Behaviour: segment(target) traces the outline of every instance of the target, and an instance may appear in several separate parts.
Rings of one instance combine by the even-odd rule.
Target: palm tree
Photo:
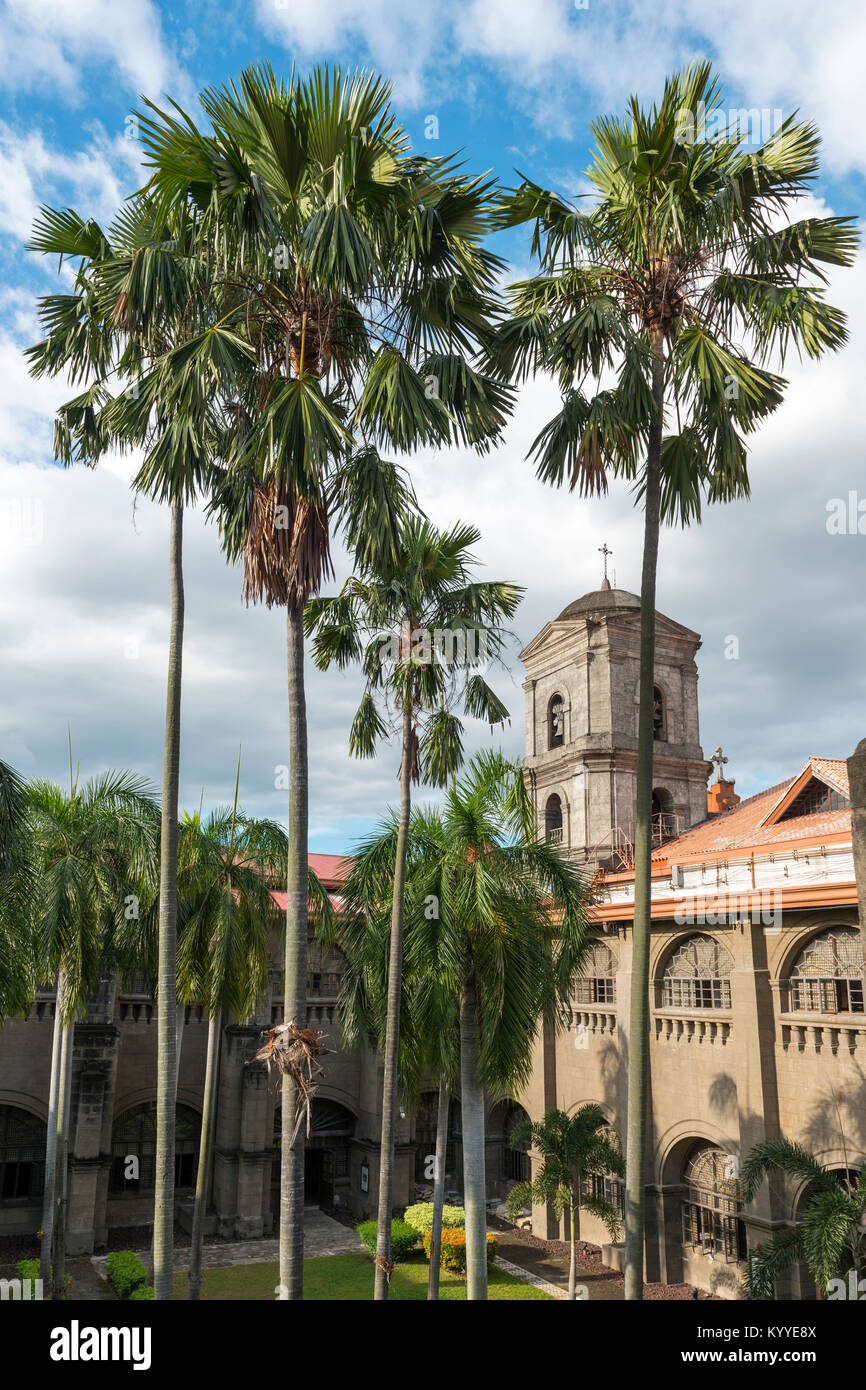
[[[392,699],[401,727],[400,805],[393,871],[386,1022],[383,1036],[384,1070],[379,1182],[375,1298],[388,1298],[402,970],[406,861],[413,781],[443,787],[462,764],[462,724],[451,708],[459,697],[465,713],[501,725],[509,712],[481,674],[479,656],[482,646],[492,659],[499,654],[506,636],[500,624],[516,612],[523,590],[510,582],[473,581],[470,547],[481,538],[476,528],[459,524],[443,533],[421,518],[412,517],[402,526],[394,554],[375,563],[362,561],[336,598],[311,599],[305,614],[305,631],[314,637],[314,656],[319,669],[362,663],[367,685],[351,728],[350,749],[357,757],[374,757],[379,739],[387,732],[384,703]]]
[[[304,1018],[306,1007],[308,774],[302,614],[330,570],[331,526],[342,524],[348,543],[392,550],[405,491],[399,472],[379,458],[374,443],[406,449],[458,439],[484,447],[501,432],[511,393],[473,368],[470,361],[489,325],[499,260],[480,246],[489,224],[490,184],[465,176],[453,162],[413,155],[389,107],[390,88],[372,75],[314,71],[309,80],[281,82],[267,66],[244,70],[238,85],[205,91],[200,101],[212,127],[204,134],[179,108],[140,115],[143,141],[153,172],[149,190],[167,217],[180,205],[202,211],[202,255],[236,297],[235,330],[255,348],[257,368],[226,387],[227,412],[233,416],[223,442],[227,470],[213,505],[229,558],[244,558],[246,600],[286,607],[290,777],[284,1018]],[[303,1135],[293,1139],[299,1090],[290,1072],[283,1076],[283,1135],[280,1218],[280,1284],[291,1299],[302,1297]]]
[[[557,1109],[545,1113],[541,1121],[519,1123],[512,1132],[512,1144],[529,1143],[538,1155],[538,1168],[531,1180],[517,1183],[508,1194],[506,1205],[512,1217],[522,1206],[531,1203],[552,1206],[558,1220],[566,1210],[569,1214],[570,1254],[568,1293],[570,1301],[576,1300],[576,1241],[575,1214],[580,1207],[604,1221],[613,1242],[619,1238],[619,1218],[617,1210],[607,1198],[591,1190],[585,1181],[595,1175],[625,1174],[621,1154],[601,1131],[606,1123],[604,1113],[597,1104],[585,1104],[572,1113]]]
[[[157,848],[159,812],[147,782],[130,772],[108,772],[81,785],[71,773],[69,793],[53,782],[39,780],[28,785],[29,827],[33,868],[31,918],[37,943],[40,977],[56,979],[56,999],[40,1277],[48,1282],[53,1243],[53,1298],[65,1296],[65,1236],[69,1114],[71,1101],[73,1027],[96,984],[103,959],[112,954],[138,903],[152,890]]]
[[[29,807],[26,783],[10,765],[0,760],[0,1022],[29,1006],[38,985],[33,937],[28,921],[32,871],[28,830]]]
[[[585,212],[526,179],[504,199],[501,226],[534,220],[533,251],[540,259],[540,274],[511,288],[511,317],[496,333],[490,356],[504,380],[520,379],[537,370],[554,374],[563,393],[562,410],[541,430],[530,451],[542,480],[586,494],[605,492],[609,473],[628,479],[644,507],[639,718],[634,836],[635,878],[626,1187],[626,1298],[642,1298],[647,1088],[655,593],[660,522],[699,522],[702,504],[749,496],[746,440],[781,403],[786,383],[765,364],[784,361],[792,346],[814,359],[846,342],[845,317],[824,300],[822,265],[850,265],[858,239],[851,218],[806,218],[786,224],[818,173],[819,136],[815,126],[788,118],[757,151],[744,146],[741,130],[723,117],[723,95],[708,63],[699,63],[669,77],[660,101],[648,110],[632,97],[625,118],[605,117],[592,125],[596,144],[590,169],[591,204]]]
[[[233,807],[215,810],[203,819],[200,813],[184,815],[180,825],[178,870],[181,925],[178,958],[180,994],[187,1000],[204,1001],[208,1016],[208,1038],[201,1135],[191,1247],[188,1298],[194,1301],[200,1297],[202,1247],[210,1187],[220,1043],[224,1024],[230,1017],[245,1019],[252,1014],[267,985],[270,937],[277,911],[269,887],[285,862],[287,847],[285,830],[270,821],[252,819],[238,810],[239,759]]]
[[[863,1226],[863,1214],[866,1209],[866,1164],[857,1171],[847,1169],[843,1173],[824,1168],[804,1146],[780,1136],[754,1145],[743,1165],[740,1177],[744,1202],[752,1201],[766,1176],[776,1173],[808,1185],[808,1197],[803,1223],[776,1231],[763,1245],[750,1254],[743,1290],[747,1298],[773,1300],[775,1279],[804,1258],[821,1297],[826,1297],[831,1279],[845,1280],[852,1270],[858,1282],[866,1263],[866,1238]]]
[[[156,1299],[171,1299],[173,1265],[175,1092],[177,1072],[176,973],[177,905],[177,841],[184,604],[182,545],[184,508],[208,486],[221,427],[213,384],[238,372],[249,349],[220,325],[224,302],[217,299],[210,263],[197,254],[197,224],[191,209],[177,208],[169,219],[156,219],[150,199],[136,196],[121,209],[106,236],[98,224],[70,210],[43,209],[35,225],[30,249],[80,262],[71,294],[47,296],[40,303],[40,318],[47,336],[28,351],[33,375],[68,373],[72,381],[87,381],[86,389],[59,410],[55,426],[55,452],[65,465],[81,462],[93,467],[108,450],[142,449],[144,456],[133,489],[170,505],[169,568],[170,608],[160,848],[158,1000],[157,1147],[155,1171],[154,1282]]]
[[[535,840],[532,807],[519,767],[494,753],[477,755],[446,793],[443,812],[418,808],[411,818],[407,856],[406,981],[448,991],[459,1031],[468,1299],[487,1299],[484,1090],[508,1094],[526,1083],[532,1070],[532,1049],[542,1015],[568,1008],[573,979],[590,945],[587,925],[588,889],[579,871],[559,858],[544,841]],[[362,904],[372,933],[382,935],[381,921],[390,919],[396,829],[393,818],[355,856],[357,890],[352,918]],[[422,1002],[405,1008],[414,1040],[428,1016]],[[390,864],[391,886],[382,871]]]

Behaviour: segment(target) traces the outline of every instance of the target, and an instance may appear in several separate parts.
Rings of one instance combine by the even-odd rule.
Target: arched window
[[[743,1205],[738,1175],[739,1165],[736,1157],[709,1143],[699,1141],[689,1152],[683,1171],[683,1177],[687,1190],[682,1209],[683,1245],[714,1255],[723,1255],[727,1262],[737,1262],[746,1258],[747,1250],[744,1226],[739,1216]]]
[[[554,748],[561,747],[564,743],[565,706],[563,696],[559,693],[555,693],[551,698],[548,705],[548,748]]]
[[[598,1004],[611,1005],[615,1002],[616,960],[610,948],[600,941],[594,945],[587,963],[586,972],[576,983],[574,999],[576,1004]]]
[[[109,1187],[113,1194],[130,1193],[139,1194],[153,1192],[155,1185],[156,1103],[148,1102],[133,1107],[122,1114],[114,1123],[112,1134],[112,1162]],[[177,1105],[175,1115],[175,1189],[179,1190],[195,1188],[200,1136],[200,1118],[197,1112],[184,1105]],[[126,1161],[134,1156],[138,1161],[136,1170]],[[130,1168],[138,1173],[137,1177],[126,1175]]]
[[[790,1007],[792,1011],[807,1011],[827,1014],[864,1012],[864,970],[860,932],[855,927],[829,929],[812,938],[798,956],[791,971],[789,986]]]
[[[670,958],[664,972],[662,984],[663,1007],[676,1008],[731,1009],[730,976],[734,962],[727,950],[712,938],[696,935],[683,942]]]
[[[653,735],[655,740],[666,740],[666,733],[665,706],[663,693],[658,686],[653,686]]]
[[[0,1105],[0,1202],[33,1202],[40,1198],[43,1191],[46,1138],[46,1126],[41,1119],[20,1108]]]
[[[653,788],[651,808],[652,836],[653,845],[657,847],[679,834],[679,818],[673,809],[673,799],[671,794],[666,788]]]
[[[624,1196],[625,1184],[623,1179],[614,1174],[593,1174],[586,1175],[581,1184],[583,1197],[603,1198],[612,1205],[620,1220],[624,1220]],[[605,1123],[598,1131],[599,1136],[604,1138],[618,1153],[622,1152],[621,1141],[614,1127]]]
[[[554,792],[548,799],[545,808],[545,838],[549,843],[556,844],[562,843],[563,837],[563,816],[561,798]]]

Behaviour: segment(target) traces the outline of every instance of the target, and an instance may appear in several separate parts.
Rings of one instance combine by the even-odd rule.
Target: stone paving
[[[355,1231],[339,1223],[317,1208],[307,1208],[304,1217],[304,1254],[309,1258],[353,1252],[361,1249],[361,1243]],[[278,1238],[265,1238],[241,1242],[205,1244],[203,1251],[203,1267],[210,1268],[276,1261],[280,1252]],[[175,1270],[186,1270],[189,1265],[189,1249],[175,1249],[174,1265]],[[101,1276],[105,1276],[107,1255],[92,1256],[91,1263]],[[150,1269],[151,1250],[135,1252]]]

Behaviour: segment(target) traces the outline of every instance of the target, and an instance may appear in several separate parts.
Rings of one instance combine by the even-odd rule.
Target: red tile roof
[[[810,757],[805,767],[796,776],[754,795],[728,811],[703,821],[662,846],[652,855],[655,862],[675,863],[730,851],[735,851],[851,833],[851,810],[837,810],[784,819],[773,825],[765,824],[772,811],[807,770],[845,796],[850,795],[845,760]]]

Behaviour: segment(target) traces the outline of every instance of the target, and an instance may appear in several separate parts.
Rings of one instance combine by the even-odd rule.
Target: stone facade
[[[577,862],[616,863],[616,851],[632,839],[636,775],[640,634],[640,600],[635,596],[608,586],[571,604],[539,633],[520,655],[526,669],[526,772],[542,829],[558,797],[564,853]],[[659,701],[655,769],[661,807],[671,818],[671,825],[683,830],[706,816],[706,783],[710,768],[700,747],[696,654],[701,644],[699,635],[659,614],[656,623],[655,683]]]

